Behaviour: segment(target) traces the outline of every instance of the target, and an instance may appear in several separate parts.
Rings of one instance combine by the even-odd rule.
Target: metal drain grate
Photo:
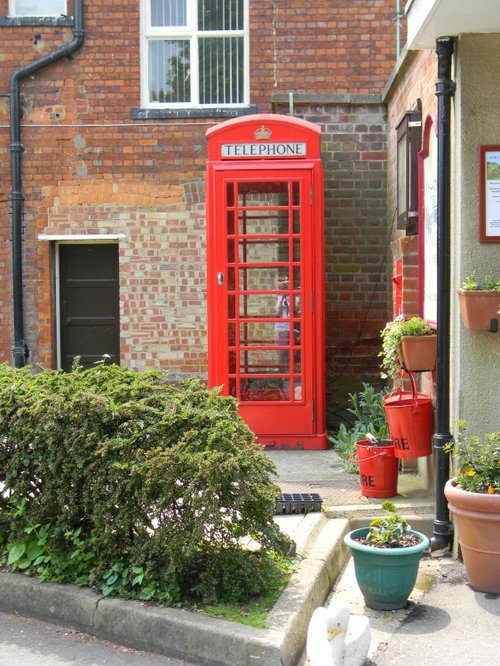
[[[322,500],[319,494],[315,493],[285,493],[277,497],[275,511],[276,514],[295,514],[321,511],[322,504]]]

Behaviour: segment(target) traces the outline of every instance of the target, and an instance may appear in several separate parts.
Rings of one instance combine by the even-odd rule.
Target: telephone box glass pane
[[[280,284],[288,278],[288,268],[268,267],[257,268],[242,268],[239,273],[240,277],[239,288],[244,291],[251,290],[261,290],[278,289]]]
[[[270,294],[239,294],[239,313],[241,317],[275,317],[276,315],[275,311],[276,295]]]
[[[258,210],[248,210],[240,211],[239,216],[239,233],[244,235],[269,234],[287,234],[289,225],[288,211],[279,211],[273,210],[262,209]]]
[[[229,372],[231,374],[236,374],[236,353],[234,350],[230,350],[228,354],[228,358]]]
[[[228,268],[227,277],[227,289],[233,292],[236,286],[235,281],[235,269],[233,268]]]
[[[239,183],[238,188],[238,206],[254,207],[263,206],[269,207],[274,206],[288,206],[289,197],[288,194],[288,183],[272,182],[265,182],[261,183],[252,182],[248,183]]]
[[[296,234],[300,233],[301,227],[300,223],[301,219],[300,215],[300,211],[296,210],[298,211],[293,211],[293,233]]]
[[[300,288],[301,281],[300,276],[300,267],[294,267],[293,272],[293,287],[295,290],[299,290]]]
[[[287,238],[283,241],[253,240],[255,239],[240,239],[239,246],[239,258],[240,262],[249,263],[284,262],[288,262],[289,258],[289,244]],[[270,284],[267,288],[274,288]],[[296,250],[299,251],[298,245]]]
[[[228,298],[228,315],[229,319],[234,319],[235,315],[235,296],[231,294]]]
[[[240,345],[245,346],[266,345],[275,344],[275,327],[274,323],[262,321],[263,322],[245,322],[240,324]]]
[[[241,380],[241,401],[289,401],[291,393],[290,386],[288,382],[278,378],[273,378],[268,377],[264,378],[249,378]]]
[[[240,353],[240,363],[239,372],[244,375],[251,374],[272,374],[287,373],[289,370],[289,350],[250,349],[242,349]]]

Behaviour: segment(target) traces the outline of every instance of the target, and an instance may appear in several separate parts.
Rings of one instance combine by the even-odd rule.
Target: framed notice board
[[[481,242],[500,242],[500,145],[484,145],[480,147],[480,223],[479,236]]]

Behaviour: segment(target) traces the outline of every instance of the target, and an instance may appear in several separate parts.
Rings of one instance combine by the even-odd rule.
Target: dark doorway
[[[86,368],[103,359],[109,363],[119,363],[119,289],[118,244],[59,244],[60,285],[60,361],[62,369],[69,371],[72,366],[74,357],[79,355],[81,365]]]

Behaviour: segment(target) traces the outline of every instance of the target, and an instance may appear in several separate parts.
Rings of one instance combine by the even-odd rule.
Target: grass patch
[[[296,570],[297,562],[286,558],[279,558],[277,565],[277,572],[269,586],[267,592],[244,603],[222,603],[197,607],[196,612],[211,617],[247,625],[257,628],[267,629],[267,619],[270,612],[285,589],[291,577]]]

